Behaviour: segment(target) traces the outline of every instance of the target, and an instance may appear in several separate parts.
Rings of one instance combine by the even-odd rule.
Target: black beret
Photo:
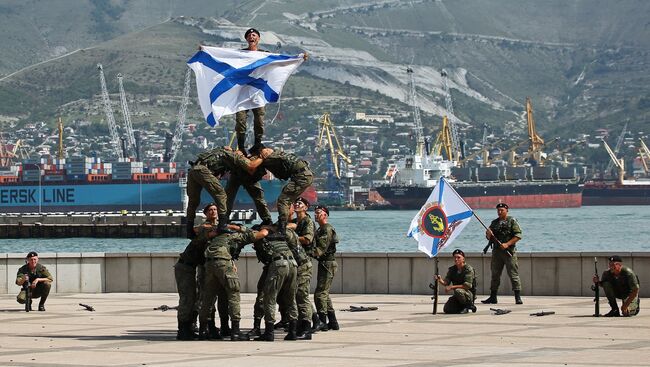
[[[504,203],[500,203],[496,205],[496,207],[497,209],[502,208],[509,209],[508,205]]]
[[[256,33],[258,36],[259,37],[261,36],[259,31],[254,28],[250,28],[245,32],[244,37],[245,38],[247,38],[250,33]]]
[[[295,201],[294,203],[302,202],[308,209],[310,206],[310,204],[308,200],[303,197],[298,197]]]
[[[609,259],[610,262],[622,262],[622,261],[621,257],[617,255],[612,255],[614,256],[610,256]]]
[[[453,251],[452,256],[456,256],[454,255],[459,254],[463,256],[464,258],[465,256],[465,255],[463,251],[459,249],[457,249]]]
[[[254,155],[259,156],[262,150],[266,148],[264,144],[260,142],[261,143],[256,143],[249,149],[249,153],[252,155]]]
[[[315,208],[315,212],[316,210],[320,210],[324,211],[329,217],[329,211],[327,207],[322,205],[318,205]]]
[[[209,208],[209,207],[214,206],[216,207],[217,206],[216,203],[212,202],[208,204],[204,207],[203,212],[205,214],[207,214],[207,212]]]
[[[26,257],[26,258],[37,257],[38,257],[38,254],[34,251],[32,251],[28,253]]]

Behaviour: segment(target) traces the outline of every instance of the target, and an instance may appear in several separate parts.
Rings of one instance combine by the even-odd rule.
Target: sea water
[[[517,244],[518,252],[574,252],[593,251],[613,253],[636,251],[650,251],[650,206],[589,206],[578,208],[550,209],[511,209],[510,214],[518,220],[523,232],[523,239]],[[330,211],[330,222],[335,228],[340,240],[337,249],[341,252],[417,252],[417,243],[406,236],[411,222],[418,210],[408,211]],[[108,253],[181,252],[190,241],[183,238],[140,238],[136,239],[96,238],[61,238],[55,239],[0,239],[0,253],[25,253],[29,251],[46,252],[104,252]],[[461,248],[467,252],[480,252],[486,244],[485,228],[474,218],[450,247]],[[496,216],[496,210],[476,210],[477,215],[487,226]]]

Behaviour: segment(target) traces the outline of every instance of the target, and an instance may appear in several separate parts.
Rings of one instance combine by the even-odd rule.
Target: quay
[[[629,318],[594,318],[592,297],[524,297],[524,305],[515,305],[511,297],[501,299],[497,307],[512,310],[509,314],[495,316],[488,306],[479,304],[477,313],[462,315],[431,314],[432,306],[429,297],[410,295],[333,295],[333,303],[336,310],[349,309],[350,305],[374,306],[379,310],[363,312],[337,312],[341,330],[316,333],[311,341],[282,341],[283,333],[276,332],[276,342],[175,341],[176,311],[153,311],[154,306],[177,304],[178,296],[172,293],[130,293],[84,294],[52,294],[48,300],[46,312],[24,312],[13,295],[0,295],[0,366],[70,367],[83,366],[199,366],[222,364],[230,366],[373,366],[488,366],[492,367],[521,366],[545,367],[554,366],[647,366],[650,359],[650,312],[642,307],[640,315]],[[242,329],[252,328],[253,293],[242,294]],[[554,315],[539,317],[529,315],[541,311],[555,311]],[[96,312],[87,312],[78,303],[92,304]],[[443,293],[438,310],[447,298]],[[640,304],[649,304],[644,298]]]
[[[150,238],[185,237],[186,229],[186,220],[184,212],[174,211],[137,211],[133,212],[124,211],[118,212],[22,213],[1,213],[0,218],[0,238],[63,238],[78,237],[101,238]],[[236,210],[231,213],[231,220],[240,222],[249,223],[256,219],[256,213],[251,210]]]

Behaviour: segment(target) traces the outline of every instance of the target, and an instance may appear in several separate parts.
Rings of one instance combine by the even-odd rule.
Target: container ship
[[[650,178],[643,180],[624,180],[621,182],[612,182],[594,181],[586,182],[584,186],[583,197],[583,205],[587,206],[606,205],[650,205]]]
[[[127,210],[131,211],[176,210],[184,210],[186,174],[189,167],[186,163],[168,162],[159,162],[146,165],[142,162],[125,159],[104,162],[100,157],[71,157],[67,159],[42,158],[38,159],[28,159],[0,170],[0,207],[4,213],[11,212],[21,213],[28,212],[90,212]],[[276,179],[263,179],[261,183],[270,208],[275,209],[275,201],[284,183]],[[242,187],[238,193],[234,209],[246,209],[255,208],[251,199]],[[304,195],[312,202],[316,202],[316,191],[311,187]],[[213,201],[204,189],[201,199],[203,205]]]

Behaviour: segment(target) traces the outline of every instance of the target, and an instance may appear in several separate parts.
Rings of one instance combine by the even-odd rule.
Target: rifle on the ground
[[[490,310],[495,312],[495,315],[502,315],[507,314],[511,312],[512,311],[508,309],[504,309],[490,308]]]
[[[378,310],[378,307],[370,306],[371,307],[361,306],[356,306],[350,305],[349,308],[350,309],[345,311],[354,312],[371,311]]]
[[[92,311],[91,312],[95,311],[94,307],[91,306],[86,304],[80,303],[78,304],[83,307],[88,311]]]
[[[600,316],[599,307],[599,283],[597,282],[591,286],[591,288],[594,292],[595,298],[594,297],[595,307],[595,312],[593,316],[595,317],[599,317]],[[598,278],[597,259],[597,257],[594,257],[595,277]]]
[[[541,316],[552,315],[556,313],[553,311],[540,311],[542,312],[532,313],[531,312],[530,316]]]
[[[25,310],[26,312],[30,312],[31,310],[32,296],[31,279],[30,279],[28,274],[24,274],[25,281],[23,282],[22,287],[25,292]]]
[[[170,306],[172,307],[162,304],[164,305],[162,305],[158,307],[153,308],[153,310],[160,310],[164,312],[170,310],[177,310],[178,308],[178,306]]]
[[[438,268],[439,263],[437,255],[435,257],[435,273],[433,282],[429,284],[429,286],[433,291],[433,295],[431,298],[433,301],[433,310],[432,314],[437,314],[437,307],[439,295],[438,286],[438,280],[439,266]]]

